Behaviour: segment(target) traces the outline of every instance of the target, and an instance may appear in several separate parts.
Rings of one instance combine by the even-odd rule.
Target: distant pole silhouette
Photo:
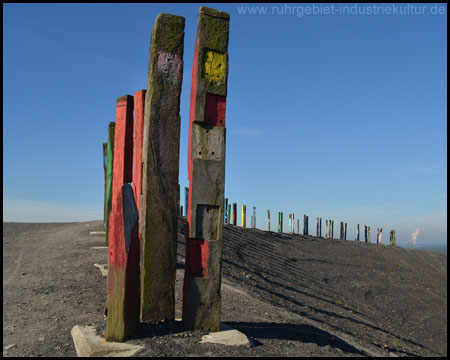
[[[360,227],[358,223],[357,225],[357,236],[356,241],[360,241]]]
[[[319,236],[322,237],[322,218],[320,218],[319,225],[320,225],[319,228]]]
[[[282,233],[283,221],[283,214],[282,212],[278,212],[278,232],[281,233]]]
[[[253,228],[256,228],[256,207],[253,207]]]
[[[267,210],[268,222],[268,231],[270,231],[270,210]]]
[[[347,223],[345,223],[344,238],[344,240],[347,240]]]
[[[228,210],[228,198],[225,198],[224,215],[224,222],[227,223],[229,222],[228,213],[227,208]]]

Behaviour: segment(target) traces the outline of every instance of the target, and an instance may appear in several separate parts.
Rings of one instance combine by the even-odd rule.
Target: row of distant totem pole
[[[224,223],[236,226],[237,224],[237,203],[228,204],[228,198],[224,198]],[[334,220],[325,220],[325,227],[324,238],[333,238],[334,230]],[[347,223],[340,221],[340,240],[347,240]],[[322,237],[322,218],[316,217],[316,237]],[[303,235],[309,235],[309,216],[304,215],[303,220]],[[294,213],[289,214],[289,233],[294,235],[295,219]],[[283,212],[278,212],[278,233],[283,233]],[[371,242],[371,230],[369,226],[364,225],[365,242]],[[246,205],[242,205],[241,224],[242,227],[246,227]],[[256,228],[256,207],[253,207],[253,214],[251,217],[251,228]],[[377,233],[376,244],[382,244],[382,228],[377,228]],[[395,230],[390,230],[390,245],[396,245],[396,241]],[[185,187],[185,204],[188,203],[189,188]],[[268,227],[268,231],[271,231],[270,220],[270,210],[267,210]],[[360,241],[360,227],[357,223],[357,234],[356,241]],[[178,210],[181,217],[183,214],[183,206],[178,205]],[[297,233],[300,234],[300,220],[297,218]]]
[[[180,99],[183,71],[184,31],[185,21],[183,17],[167,14],[159,14],[154,24],[151,38],[147,89],[117,99],[115,123],[110,123],[108,129],[108,144],[103,144],[105,175],[105,231],[109,254],[108,259],[107,322],[105,336],[107,341],[125,341],[141,321],[156,323],[175,319],[175,296],[177,229],[178,211],[177,207],[180,131]],[[228,71],[229,14],[200,6],[194,53],[190,104],[188,162],[188,179],[190,184],[188,197],[186,254],[183,293],[182,320],[187,330],[219,331],[221,302],[220,298],[225,166],[225,117]]]

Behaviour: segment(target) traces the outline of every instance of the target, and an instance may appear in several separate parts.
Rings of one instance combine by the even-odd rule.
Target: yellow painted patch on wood
[[[206,51],[205,58],[204,66],[205,76],[208,81],[223,82],[225,78],[225,55],[221,53],[209,50],[210,51]]]

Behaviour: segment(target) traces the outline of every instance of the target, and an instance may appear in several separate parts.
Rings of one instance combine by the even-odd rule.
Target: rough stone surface
[[[221,323],[220,326],[220,331],[216,332],[212,332],[207,335],[202,336],[200,343],[210,343],[221,344],[231,346],[241,346],[254,347],[252,340],[248,338],[245,334],[225,324]]]
[[[153,27],[150,50],[148,79],[145,103],[143,148],[142,158],[143,164],[142,187],[142,198],[140,214],[140,227],[142,248],[141,271],[141,320],[155,323],[165,320],[173,320],[175,313],[175,299],[174,290],[176,274],[177,218],[177,196],[179,167],[180,111],[180,98],[183,69],[184,31],[185,18],[168,14],[159,14]]]
[[[140,351],[145,348],[139,345],[123,343],[109,342],[105,342],[105,339],[97,335],[95,327],[91,326],[84,326],[76,325],[72,328],[71,333],[72,337],[78,357],[131,357]]]

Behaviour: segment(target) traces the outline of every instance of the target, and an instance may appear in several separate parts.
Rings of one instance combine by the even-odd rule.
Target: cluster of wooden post
[[[107,303],[107,323],[105,335],[107,341],[125,341],[141,321],[156,323],[175,319],[175,292],[177,229],[178,215],[183,215],[183,207],[180,203],[180,187],[178,183],[180,123],[180,98],[183,70],[184,34],[185,18],[173,15],[159,14],[154,24],[151,40],[147,89],[116,99],[116,121],[108,125],[108,142],[103,145],[103,161],[105,181],[104,220],[106,243],[109,247]],[[190,187],[185,189],[185,212],[188,222],[183,300],[183,324],[185,328],[207,331],[218,331],[220,324],[220,289],[223,215],[230,221],[231,205],[223,211],[225,156],[225,112],[228,71],[228,38],[229,14],[212,9],[200,7],[194,54],[188,161]],[[236,222],[236,203],[233,207],[233,224]]]

